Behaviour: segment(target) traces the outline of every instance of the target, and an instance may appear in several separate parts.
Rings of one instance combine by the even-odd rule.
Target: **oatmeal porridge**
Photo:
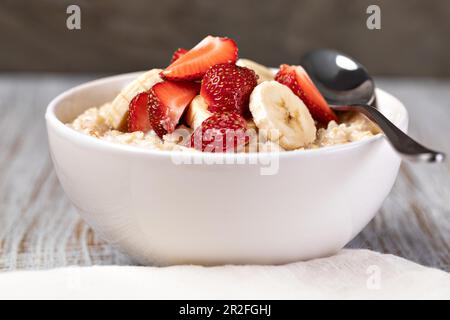
[[[67,126],[83,133],[106,141],[122,144],[126,144],[149,149],[188,151],[196,149],[188,148],[180,144],[183,133],[187,132],[192,133],[192,129],[186,126],[181,126],[172,133],[163,136],[163,140],[159,138],[153,130],[146,133],[141,131],[131,132],[124,132],[112,129],[108,124],[107,118],[108,110],[111,104],[106,104],[98,108],[96,107],[88,109]],[[357,141],[374,136],[379,133],[379,129],[370,121],[365,116],[358,114],[352,114],[344,117],[342,122],[338,123],[334,121],[329,122],[328,127],[318,129],[315,141],[301,149],[312,149]],[[257,151],[267,152],[272,151],[285,151],[282,147],[277,144],[266,141],[259,142]],[[252,127],[256,131],[256,126]]]

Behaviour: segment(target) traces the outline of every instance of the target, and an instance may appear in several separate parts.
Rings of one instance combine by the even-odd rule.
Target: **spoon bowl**
[[[342,53],[334,50],[320,49],[307,53],[302,59],[301,64],[305,69],[322,94],[324,95],[329,103],[334,105],[343,104],[366,103],[373,103],[375,96],[375,86],[374,82],[363,65]]]
[[[332,109],[336,111],[346,111],[361,112],[379,126],[394,149],[405,159],[424,162],[440,162],[445,159],[445,155],[441,152],[431,150],[418,143],[390,122],[381,112],[376,109],[375,83],[364,66],[349,56],[335,50],[325,49],[318,49],[310,52],[304,55],[300,62],[312,80],[329,104]]]

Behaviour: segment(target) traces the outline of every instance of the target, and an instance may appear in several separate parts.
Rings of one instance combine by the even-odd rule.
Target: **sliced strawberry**
[[[148,104],[149,92],[142,92],[133,98],[129,105],[128,124],[128,132],[140,131],[147,132],[152,128],[150,123],[148,109]]]
[[[179,48],[173,53],[172,58],[170,64],[171,62],[171,64],[177,60],[182,56],[188,52],[188,50],[183,48]]]
[[[289,87],[305,104],[309,110],[313,118],[321,124],[327,125],[330,120],[338,121],[337,117],[312,81],[304,69],[300,66],[291,66],[284,64],[280,66],[280,69],[275,78],[275,80]]]
[[[169,80],[200,80],[209,68],[215,64],[224,63],[236,63],[238,50],[236,43],[232,39],[219,37],[208,36],[178,59],[161,72],[162,77]]]
[[[208,105],[208,110],[214,113],[221,112],[236,112],[246,117],[250,116],[249,107],[249,99],[251,93],[257,84],[258,77],[253,70],[243,67],[237,66],[233,63],[227,63],[223,64],[218,64],[213,66],[208,70],[203,78],[201,88],[201,95],[205,100]]]
[[[183,113],[186,108],[192,100],[199,92],[199,85],[196,83],[182,82],[164,81],[154,85],[149,93],[148,103],[149,117],[152,128],[161,139],[166,134],[174,131],[177,124],[178,124]]]
[[[249,137],[246,133],[247,124],[243,117],[236,113],[217,113],[202,122],[201,126],[197,128],[191,136],[188,144],[191,147],[204,152],[234,152],[249,142]]]

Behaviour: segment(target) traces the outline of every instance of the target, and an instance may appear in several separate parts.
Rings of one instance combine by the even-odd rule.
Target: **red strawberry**
[[[327,125],[329,121],[333,120],[337,121],[338,119],[310,78],[304,69],[300,66],[291,66],[283,64],[275,77],[276,81],[289,87],[305,104],[309,110],[313,118],[320,123],[324,125]]]
[[[162,77],[169,80],[200,80],[209,68],[215,64],[224,63],[232,63],[236,62],[238,49],[236,43],[231,39],[218,37],[208,36],[190,50],[168,66],[168,67],[160,73]]]
[[[177,124],[178,124],[183,113],[186,108],[199,91],[199,85],[196,83],[182,82],[164,81],[154,85],[149,93],[148,103],[149,117],[152,128],[161,139],[166,134],[174,131]]]
[[[250,95],[257,83],[257,76],[254,71],[248,68],[237,66],[231,63],[218,64],[211,67],[206,73],[202,81],[201,90],[201,95],[205,100],[208,105],[208,110],[214,113],[221,112],[236,112],[246,117],[250,114],[248,106]]]
[[[197,128],[191,136],[188,144],[191,147],[204,152],[233,152],[238,150],[238,148],[243,146],[248,143],[249,137],[246,133],[247,124],[243,117],[236,113],[217,113],[202,122],[201,126]]]
[[[148,102],[149,92],[142,92],[133,98],[129,105],[128,124],[128,132],[140,131],[147,132],[152,128],[150,123],[148,111]]]
[[[182,56],[188,52],[188,50],[183,48],[179,48],[173,53],[172,58],[170,64],[171,62],[171,64],[177,60]]]

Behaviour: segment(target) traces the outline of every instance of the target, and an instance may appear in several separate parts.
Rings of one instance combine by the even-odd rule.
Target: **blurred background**
[[[283,62],[297,63],[301,54],[308,50],[320,47],[336,48],[358,58],[375,75],[450,77],[450,0],[285,0],[270,1],[258,0],[166,0],[162,1],[124,0],[0,0],[0,71],[94,72],[116,73],[166,66],[174,49],[181,47],[190,48],[208,34],[232,37],[238,42],[241,57],[248,57],[270,66],[276,66]],[[75,4],[81,8],[81,30],[68,30],[66,26],[67,6]],[[366,10],[371,3],[381,7],[381,30],[369,30],[366,26],[367,15]]]

